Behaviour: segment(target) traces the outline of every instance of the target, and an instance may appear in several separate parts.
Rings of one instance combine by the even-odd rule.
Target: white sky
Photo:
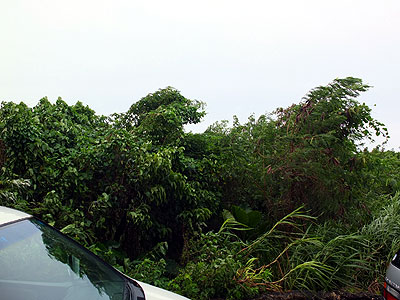
[[[176,87],[186,97],[206,102],[208,115],[202,123],[189,129],[200,132],[216,120],[231,119],[236,114],[244,122],[251,113],[261,114],[296,103],[313,87],[326,84],[336,78],[349,76],[358,77],[374,87],[359,99],[373,107],[373,115],[387,126],[392,137],[387,148],[400,149],[400,122],[398,97],[400,90],[400,0],[314,0],[246,1],[204,0],[200,1],[182,0],[111,1],[107,0],[0,0],[0,101],[22,101],[32,105],[45,95],[54,101],[59,95],[71,105],[79,100],[101,114],[126,111],[130,105],[149,93],[168,86]]]

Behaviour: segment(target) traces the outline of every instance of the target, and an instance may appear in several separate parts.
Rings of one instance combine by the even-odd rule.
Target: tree
[[[189,124],[196,124],[204,117],[205,113],[203,109],[204,104],[202,102],[188,99],[181,95],[179,91],[171,87],[167,87],[156,92],[148,95],[132,105],[128,111],[124,114],[116,115],[117,123],[121,126],[129,131],[133,131],[139,136],[146,138],[156,145],[176,145],[182,137],[184,132],[184,125]]]
[[[358,158],[360,148],[365,139],[372,139],[373,134],[387,136],[387,129],[370,115],[371,110],[367,105],[359,103],[355,98],[370,87],[358,79],[349,77],[344,79],[337,79],[327,86],[321,86],[311,90],[299,104],[294,104],[286,109],[280,108],[272,115],[262,115],[257,121],[253,116],[243,125],[236,120],[231,129],[222,129],[218,126],[211,127],[207,132],[221,137],[219,147],[224,150],[221,159],[224,163],[224,199],[229,199],[229,203],[261,209],[271,216],[279,217],[288,213],[303,203],[316,214],[325,213],[325,215],[342,213],[345,208],[351,206],[356,191],[351,188],[357,181],[357,170],[363,167]]]

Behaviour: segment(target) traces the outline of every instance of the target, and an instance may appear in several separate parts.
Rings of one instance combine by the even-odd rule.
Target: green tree
[[[359,150],[365,140],[381,134],[387,138],[387,130],[382,124],[371,117],[371,110],[367,105],[359,103],[355,98],[370,87],[355,78],[335,79],[330,85],[317,87],[307,94],[299,104],[295,104],[285,109],[280,108],[272,115],[262,115],[258,120],[251,116],[246,124],[241,124],[235,119],[232,129],[219,125],[208,128],[208,134],[220,135],[219,146],[224,151],[220,158],[224,165],[224,198],[230,204],[238,204],[245,207],[249,205],[254,208],[259,209],[272,216],[279,217],[291,211],[303,203],[316,214],[336,215],[342,213],[355,202],[354,197],[358,190],[351,188],[357,184],[357,173],[363,166],[359,161]]]
[[[196,124],[204,117],[205,113],[203,109],[204,104],[202,102],[188,99],[181,95],[179,91],[171,87],[167,87],[156,92],[148,95],[132,105],[126,113],[117,115],[118,124],[129,131],[134,130],[137,135],[148,140],[157,145],[175,145],[183,137],[184,131],[184,125],[189,124]]]
[[[160,241],[170,242],[170,251],[176,258],[181,253],[186,234],[199,229],[210,216],[217,202],[215,193],[207,190],[207,180],[202,180],[198,173],[189,172],[193,164],[197,169],[212,168],[213,164],[205,158],[197,159],[187,156],[180,142],[184,137],[183,124],[198,122],[204,113],[201,109],[201,103],[187,99],[174,89],[167,88],[143,98],[126,113],[108,118],[96,115],[91,109],[79,103],[70,106],[59,98],[53,105],[44,97],[35,107],[30,108],[24,104],[3,103],[0,112],[0,123],[3,169],[7,178],[28,178],[32,183],[28,204],[34,213],[87,245],[97,243],[100,250],[109,241],[113,241],[132,258],[150,249]],[[132,123],[126,121],[131,118]]]

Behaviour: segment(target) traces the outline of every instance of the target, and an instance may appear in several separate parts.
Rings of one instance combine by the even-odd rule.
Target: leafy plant
[[[17,208],[22,209],[26,208],[26,203],[21,196],[22,193],[26,192],[30,185],[30,181],[25,179],[14,179],[10,180],[6,179],[4,180],[0,180],[0,205],[5,206],[13,206]]]
[[[241,229],[243,225],[227,220],[218,233],[210,232],[201,235],[198,239],[191,241],[190,252],[187,257],[188,261],[185,267],[175,279],[170,282],[170,288],[179,293],[191,298],[198,299],[208,299],[220,297],[227,297],[227,299],[240,299],[245,296],[254,294],[257,290],[251,283],[257,282],[264,274],[268,270],[254,271],[254,260],[248,261],[243,253],[240,252],[244,245],[240,239],[229,231],[233,226]]]

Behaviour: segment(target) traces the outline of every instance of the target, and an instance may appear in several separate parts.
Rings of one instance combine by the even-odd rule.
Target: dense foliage
[[[138,279],[178,292],[194,299],[228,298],[235,299],[256,295],[264,290],[298,289],[330,290],[340,288],[374,289],[381,279],[388,259],[400,245],[398,235],[400,228],[400,174],[400,154],[379,147],[371,151],[363,148],[364,143],[378,135],[389,137],[384,125],[371,117],[371,109],[356,98],[370,87],[355,78],[344,78],[311,90],[299,103],[256,118],[252,116],[242,125],[236,117],[231,127],[227,121],[216,122],[202,134],[186,133],[183,126],[200,122],[205,113],[201,102],[185,98],[180,92],[170,87],[148,95],[132,105],[127,112],[103,117],[81,103],[69,105],[59,98],[54,104],[43,97],[33,109],[23,103],[3,102],[0,111],[0,204],[28,211],[53,225],[74,238],[121,270]]]

